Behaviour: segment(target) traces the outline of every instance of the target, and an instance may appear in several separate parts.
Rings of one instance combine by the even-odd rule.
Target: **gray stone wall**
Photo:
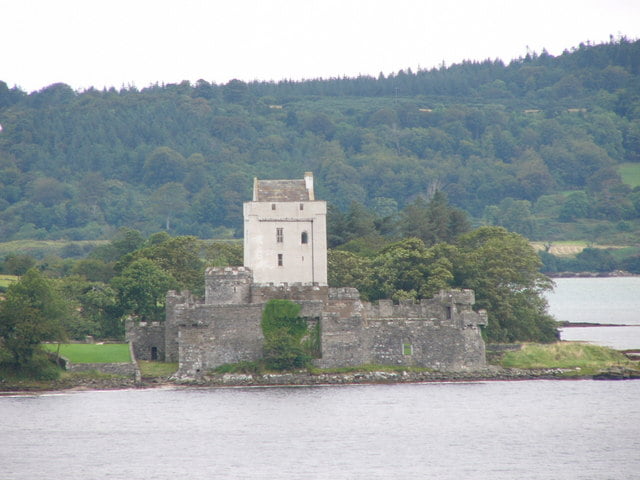
[[[238,267],[212,267],[207,269],[205,273],[205,304],[246,304],[251,302],[251,293],[252,275],[250,270],[242,266]]]
[[[486,313],[476,313],[471,308],[474,297],[472,290],[458,290],[442,291],[432,299],[415,302],[411,300],[402,301],[395,306],[391,300],[382,300],[374,304],[359,301],[356,289],[331,289],[325,315],[321,319],[322,358],[315,362],[320,367],[329,368],[367,364],[418,366],[436,369],[453,370],[482,367],[486,364],[484,346],[479,325],[486,325]]]
[[[263,338],[260,325],[262,313],[262,305],[206,305],[195,310],[196,316],[191,323],[180,325],[179,330],[179,375],[186,376],[194,376],[205,370],[211,369],[223,364],[257,360],[263,356]]]
[[[82,372],[95,371],[106,374],[135,377],[137,376],[137,367],[135,363],[72,363],[67,360],[66,363],[66,370],[73,372]]]
[[[380,320],[368,323],[367,334],[369,344],[369,363],[387,365],[417,366],[443,370],[477,369],[485,366],[484,343],[477,329],[464,330],[450,326],[438,326],[427,320]]]
[[[164,361],[166,357],[165,352],[165,322],[138,322],[130,318],[125,321],[126,340],[132,345],[133,353],[136,359],[145,360],[154,360],[153,356],[154,348],[156,355],[155,360],[159,360]]]
[[[178,329],[180,324],[187,323],[198,320],[197,315],[193,313],[204,304],[204,300],[193,296],[189,291],[178,293],[174,291],[168,291],[166,299],[165,332],[165,361],[170,362],[179,362],[178,341]]]
[[[285,284],[273,285],[256,284],[252,286],[251,293],[251,303],[265,303],[270,300],[275,299],[285,299],[298,302],[307,301],[326,301],[328,297],[329,287],[316,285],[302,284]]]

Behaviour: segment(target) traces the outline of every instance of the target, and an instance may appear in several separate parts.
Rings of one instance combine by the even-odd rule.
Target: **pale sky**
[[[157,83],[172,83],[202,79],[220,84],[235,78],[247,81],[324,78],[347,76],[389,74],[408,67],[414,70],[458,63],[464,60],[502,59],[506,62],[525,55],[528,48],[539,53],[544,47],[552,56],[586,41],[598,43],[619,35],[640,39],[640,0],[438,0],[173,0],[0,0],[0,80],[30,92],[58,82],[66,83],[75,89],[133,86],[141,88]]]

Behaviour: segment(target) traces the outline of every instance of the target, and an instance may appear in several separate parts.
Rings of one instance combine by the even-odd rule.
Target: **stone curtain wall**
[[[367,337],[369,345],[369,363],[387,365],[395,365],[429,367],[438,370],[446,370],[477,369],[485,366],[485,360],[484,343],[476,332],[468,331],[448,326],[435,326],[430,321],[410,320],[379,320],[370,323],[367,329]]]
[[[316,362],[319,367],[329,368],[367,364],[417,366],[445,370],[476,369],[486,366],[484,345],[478,325],[486,325],[486,314],[473,312],[471,306],[475,300],[472,290],[453,290],[440,292],[436,297],[418,302],[404,301],[395,306],[390,300],[383,300],[373,304],[360,301],[357,290],[352,288],[330,289],[328,310],[322,318],[321,329],[322,357]]]
[[[257,304],[251,305],[205,305],[192,311],[195,315],[192,322],[183,324],[179,328],[179,375],[188,376],[195,376],[204,370],[211,369],[223,364],[257,360],[263,357],[263,344],[264,340],[260,326],[263,305]]]

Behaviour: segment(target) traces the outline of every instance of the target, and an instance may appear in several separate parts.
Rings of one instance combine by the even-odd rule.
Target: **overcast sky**
[[[640,38],[640,0],[438,0],[173,0],[0,0],[0,80],[30,92],[57,82],[64,82],[76,89],[129,86],[143,88],[151,84],[203,80],[222,84],[234,78],[245,80],[271,80],[387,74],[410,67],[414,70],[459,62],[465,59],[478,60],[500,58],[506,62],[526,54],[527,49],[539,52],[544,48],[554,56],[585,41],[601,42],[622,34],[632,39]]]

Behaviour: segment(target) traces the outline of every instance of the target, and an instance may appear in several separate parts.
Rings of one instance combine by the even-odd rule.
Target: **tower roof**
[[[309,201],[315,201],[313,187],[313,177],[311,173],[307,172],[304,179],[286,180],[264,180],[254,179],[254,183],[253,202],[286,202]]]

